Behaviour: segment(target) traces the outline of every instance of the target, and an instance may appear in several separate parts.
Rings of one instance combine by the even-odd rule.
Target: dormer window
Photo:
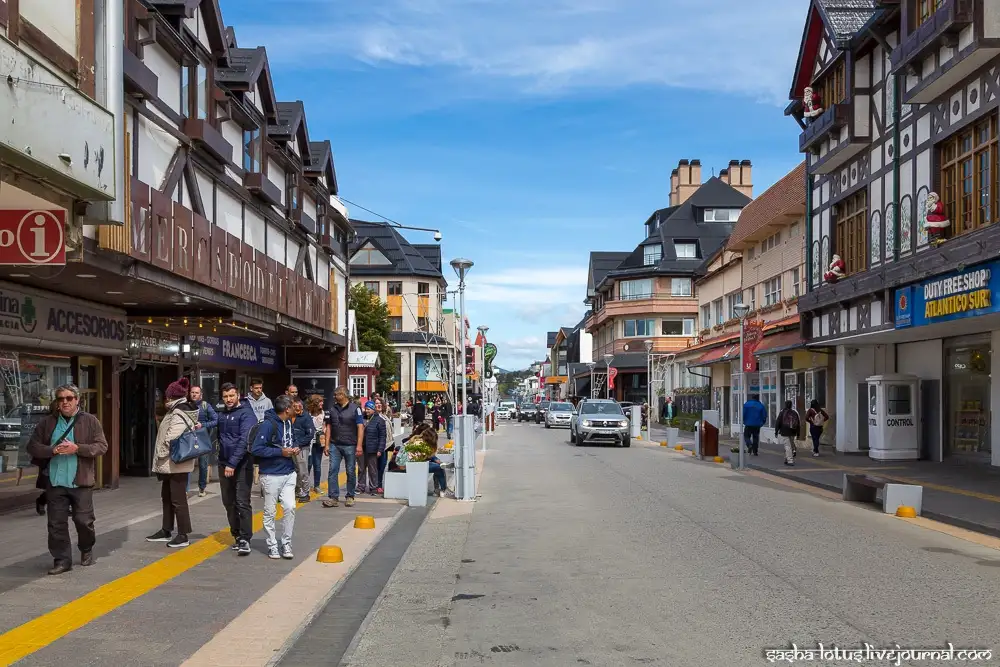
[[[643,266],[653,266],[658,264],[662,258],[662,244],[652,244],[650,245],[644,246],[643,253]]]
[[[742,209],[706,209],[704,220],[707,222],[737,222]]]
[[[697,259],[697,244],[690,242],[674,242],[676,257],[679,259]]]
[[[286,178],[286,190],[287,192],[286,199],[289,211],[296,211],[299,207],[299,189],[298,174],[293,172],[288,174]]]
[[[196,97],[195,104],[196,118],[201,119],[207,119],[209,106],[208,95],[209,88],[208,71],[206,67],[199,63],[194,69],[195,73],[196,87]]]
[[[180,70],[180,101],[179,110],[181,115],[187,118],[208,119],[208,92],[209,88],[208,71],[200,62],[193,66],[181,65]]]
[[[260,130],[256,128],[251,130],[245,130],[243,134],[243,169],[249,173],[261,173],[261,143]]]

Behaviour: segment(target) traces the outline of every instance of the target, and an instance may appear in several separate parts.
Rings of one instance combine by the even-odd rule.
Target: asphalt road
[[[877,647],[937,648],[946,646],[988,648],[1000,655],[1000,551],[907,523],[879,513],[650,447],[618,448],[568,445],[568,433],[526,424],[503,424],[491,443],[480,488],[483,497],[463,516],[431,514],[383,591],[343,665],[660,665],[679,667],[769,664],[766,649],[791,646],[856,648],[867,642]],[[836,659],[801,655],[774,664],[951,664],[963,662],[860,656]],[[998,657],[976,663],[1000,664]]]

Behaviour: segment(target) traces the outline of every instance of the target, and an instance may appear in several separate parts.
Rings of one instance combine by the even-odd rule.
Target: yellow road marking
[[[170,580],[224,551],[232,545],[233,540],[227,527],[138,570],[110,582],[68,603],[0,635],[0,665],[6,667],[43,648],[104,615],[151,591]],[[255,533],[263,529],[263,512],[256,512],[253,517],[253,529]],[[323,497],[326,486],[323,482],[319,494],[312,495],[313,500]],[[346,473],[340,473],[338,482],[346,485]],[[298,508],[304,503],[297,503]]]
[[[17,476],[11,476],[0,480],[0,484],[15,482],[17,481]],[[38,476],[33,474],[31,475],[26,475],[22,476],[21,480],[22,482],[34,479]]]

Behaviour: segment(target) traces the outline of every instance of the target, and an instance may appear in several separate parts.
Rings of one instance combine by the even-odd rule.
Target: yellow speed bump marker
[[[341,563],[344,559],[342,550],[339,546],[325,545],[319,548],[317,556],[317,561],[321,563]]]
[[[917,514],[915,508],[910,506],[899,506],[896,511],[896,516],[903,518],[916,518]]]
[[[373,516],[363,515],[358,515],[354,521],[354,529],[375,529],[375,520]]]
[[[684,449],[682,445],[678,444],[679,445],[675,445],[674,448],[677,451],[683,451],[683,449]]]
[[[723,463],[725,462],[722,456],[716,456],[712,458],[715,463]]]
[[[667,447],[668,445],[669,444],[665,441],[663,441],[658,444],[663,447]]]

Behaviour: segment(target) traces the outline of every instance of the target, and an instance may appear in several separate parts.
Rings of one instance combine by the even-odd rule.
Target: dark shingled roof
[[[879,9],[878,3],[874,0],[816,0],[818,7],[825,17],[827,24],[834,33],[834,37],[837,41],[850,39],[854,34],[868,23]]]
[[[305,172],[310,176],[317,177],[325,171],[327,176],[330,193],[334,195],[339,195],[335,166],[333,159],[332,145],[328,139],[320,142],[309,141],[309,162],[305,166]]]
[[[265,61],[265,50],[263,46],[254,48],[231,48],[229,54],[229,67],[219,67],[216,72],[216,82],[223,85],[228,83],[248,85],[256,82]]]
[[[420,251],[412,245],[392,226],[387,223],[356,220],[351,219],[351,223],[357,234],[350,247],[351,257],[359,249],[369,242],[381,251],[392,264],[381,266],[370,266],[351,264],[350,271],[352,275],[365,276],[410,276],[443,279],[441,270],[428,261]]]
[[[447,340],[437,335],[423,332],[414,332],[392,331],[390,334],[390,341],[393,343],[402,344],[433,345],[448,346],[449,344]]]
[[[735,222],[704,222],[704,208],[743,208],[750,203],[751,199],[717,177],[713,177],[707,181],[686,201],[681,205],[657,211],[647,220],[646,229],[655,229],[620,265],[608,273],[604,278],[620,278],[662,275],[697,275],[704,270],[703,263],[723,246],[735,226]],[[692,242],[697,244],[698,259],[677,258],[674,243]],[[644,248],[650,245],[662,245],[662,257],[658,265],[644,266]]]
[[[553,331],[551,332],[547,332],[547,340],[546,344],[549,349],[554,345],[556,336],[558,332]]]
[[[609,272],[617,268],[632,252],[627,251],[623,252],[617,251],[613,252],[598,251],[590,253],[590,257],[588,281],[588,295],[595,290]]]
[[[412,244],[415,249],[433,266],[440,272],[442,269],[442,263],[441,246],[437,244]]]
[[[284,137],[290,138],[294,135],[298,128],[299,123],[304,119],[304,104],[300,101],[293,102],[276,102],[276,109],[277,123],[268,125],[268,136]]]

